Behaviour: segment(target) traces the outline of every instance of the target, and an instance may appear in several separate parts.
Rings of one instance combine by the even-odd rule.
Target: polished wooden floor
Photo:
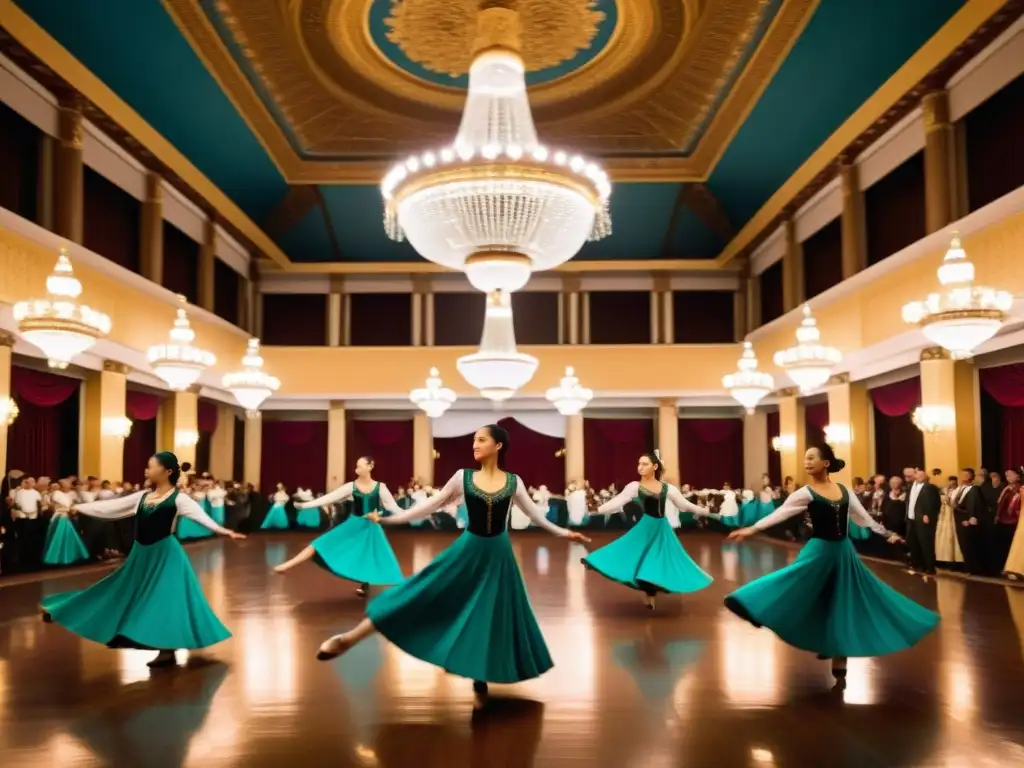
[[[0,764],[5,768],[44,766],[376,766],[422,768],[565,766],[656,768],[672,766],[832,766],[847,768],[878,766],[1024,766],[1024,590],[942,577],[926,582],[886,565],[871,566],[905,595],[942,612],[940,628],[914,649],[887,658],[852,660],[846,692],[833,692],[827,665],[738,620],[723,608],[722,599],[732,588],[789,562],[796,552],[762,540],[735,547],[710,534],[685,535],[683,544],[717,581],[695,596],[661,598],[656,614],[646,612],[638,595],[588,572],[578,563],[584,549],[535,532],[515,535],[514,544],[536,610],[557,667],[539,680],[510,687],[492,686],[492,704],[474,717],[470,684],[411,658],[376,638],[329,665],[313,660],[319,641],[354,624],[363,612],[351,586],[308,564],[280,578],[268,570],[302,548],[308,538],[295,534],[255,536],[244,542],[209,542],[189,548],[210,602],[235,634],[233,639],[191,659],[180,653],[182,668],[151,673],[144,664],[153,654],[107,650],[40,621],[35,607],[42,596],[91,584],[103,570],[0,588]],[[405,569],[418,570],[452,539],[444,534],[403,532],[390,536]]]

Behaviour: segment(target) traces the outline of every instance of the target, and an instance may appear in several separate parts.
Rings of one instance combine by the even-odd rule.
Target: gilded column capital
[[[678,408],[678,400],[675,398],[661,398],[658,402],[658,408]]]
[[[577,275],[562,275],[562,291],[566,293],[576,293],[580,292],[582,283],[581,278]]]
[[[0,330],[0,347],[13,347],[16,341],[16,335],[6,330]]]
[[[652,273],[653,281],[653,291],[661,293],[666,293],[671,291],[671,276],[664,272]]]
[[[945,348],[935,346],[922,349],[920,356],[920,361],[948,360],[951,359],[950,353]]]
[[[950,123],[950,116],[948,90],[937,90],[926,94],[922,99],[923,119],[926,134],[947,127]]]
[[[344,275],[340,274],[331,274],[329,277],[329,293],[333,295],[338,295],[346,293],[346,280]]]
[[[794,398],[799,396],[800,392],[798,387],[789,387],[787,388],[783,388],[776,391],[776,397],[781,398]]]
[[[60,106],[58,110],[58,122],[59,140],[62,146],[79,151],[83,149],[84,143],[84,121],[80,106],[76,101]]]
[[[201,384],[196,384],[191,386],[185,391],[190,394],[194,394],[198,396],[203,388]]]
[[[144,202],[151,203],[162,203],[163,197],[163,179],[161,175],[155,172],[148,172],[145,178],[145,198]]]
[[[423,295],[433,293],[433,283],[432,278],[428,275],[417,275],[413,277],[413,293]]]
[[[851,380],[850,379],[849,373],[840,373],[830,377],[825,386],[828,387],[849,384]]]
[[[345,410],[346,406],[346,401],[342,400],[331,400],[328,407],[332,410]]]
[[[106,372],[119,374],[126,377],[132,370],[130,366],[116,361],[108,360],[104,360],[102,366],[102,370]]]

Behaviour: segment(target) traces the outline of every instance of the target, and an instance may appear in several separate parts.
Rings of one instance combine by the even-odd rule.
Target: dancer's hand
[[[747,527],[732,531],[728,536],[728,540],[743,540],[753,535],[757,532],[753,527]]]
[[[381,520],[381,516],[379,512],[374,511],[369,513],[364,516],[364,518],[374,523],[378,523],[379,524]]]
[[[590,543],[591,539],[583,534],[576,531],[569,531],[566,537],[568,540],[580,543]]]
[[[230,539],[235,540],[244,540],[248,537],[246,535],[233,530],[229,530],[228,534],[227,534]]]
[[[900,544],[904,543],[904,539],[897,534],[894,533],[889,536],[887,540],[889,544]]]
[[[971,517],[969,520],[969,525],[974,526],[978,525],[978,521],[976,517]]]

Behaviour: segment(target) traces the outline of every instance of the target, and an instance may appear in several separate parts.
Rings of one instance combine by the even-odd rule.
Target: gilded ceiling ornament
[[[409,58],[427,69],[454,77],[466,74],[471,64],[476,36],[479,0],[392,0],[392,9],[386,23],[389,28],[388,39],[400,48]],[[575,57],[577,53],[590,47],[606,15],[595,9],[595,0],[520,0],[516,5],[521,22],[522,57],[529,71],[539,71],[554,67]]]

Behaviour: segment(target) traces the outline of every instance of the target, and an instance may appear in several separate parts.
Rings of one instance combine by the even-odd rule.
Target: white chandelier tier
[[[723,386],[738,403],[746,409],[747,413],[752,413],[760,401],[774,390],[774,380],[771,375],[757,370],[758,362],[751,343],[745,340],[744,349],[735,373],[724,376],[722,381]]]
[[[538,367],[538,359],[517,350],[516,346],[510,294],[502,291],[494,291],[488,297],[480,346],[477,352],[462,357],[457,360],[457,369],[467,382],[479,391],[481,396],[496,402],[507,400],[531,380]]]
[[[248,342],[246,352],[242,360],[243,370],[229,373],[222,377],[222,386],[231,392],[241,407],[247,411],[258,411],[261,405],[280,388],[281,381],[262,370],[264,361],[260,353],[260,340],[252,337]]]
[[[903,307],[902,316],[905,322],[919,326],[927,339],[947,350],[957,359],[969,358],[976,348],[993,337],[1005,322],[1014,300],[1010,292],[974,285],[975,272],[973,263],[969,260],[958,236],[954,236],[937,273],[945,292],[929,294],[924,300],[908,303]]]
[[[152,370],[174,391],[185,391],[197,381],[205,370],[216,364],[216,357],[212,353],[194,346],[195,334],[190,325],[185,307],[177,309],[177,315],[170,333],[170,342],[153,346],[148,349],[148,359]],[[179,296],[180,300],[185,304],[185,296]]]
[[[64,369],[75,357],[91,348],[98,339],[109,334],[112,324],[109,316],[77,301],[82,291],[81,283],[75,276],[65,250],[61,249],[55,268],[46,280],[47,298],[16,302],[13,313],[20,335],[27,341],[40,349],[47,356],[50,367]]]
[[[553,404],[558,412],[564,416],[578,415],[589,403],[593,397],[593,391],[587,388],[582,387],[572,366],[566,368],[565,375],[561,380],[559,386],[547,390],[546,399]]]
[[[796,333],[798,345],[774,353],[774,364],[783,370],[802,392],[810,392],[824,385],[830,377],[832,369],[842,361],[842,354],[838,349],[820,344],[820,332],[809,307],[806,303],[803,308],[803,320]]]
[[[384,230],[394,240],[408,239],[413,248],[429,261],[465,273],[472,284],[481,292],[520,290],[534,271],[550,269],[572,259],[588,239],[597,240],[611,233],[609,202],[612,187],[607,175],[596,163],[574,153],[548,147],[538,141],[525,85],[525,68],[519,53],[519,16],[513,8],[485,7],[479,13],[475,57],[470,69],[468,94],[458,133],[451,145],[413,156],[391,167],[380,185],[385,203]]]
[[[425,387],[413,389],[410,393],[410,401],[426,413],[428,417],[433,419],[441,417],[456,401],[456,395],[451,389],[444,387],[437,368],[432,366],[425,382]]]

